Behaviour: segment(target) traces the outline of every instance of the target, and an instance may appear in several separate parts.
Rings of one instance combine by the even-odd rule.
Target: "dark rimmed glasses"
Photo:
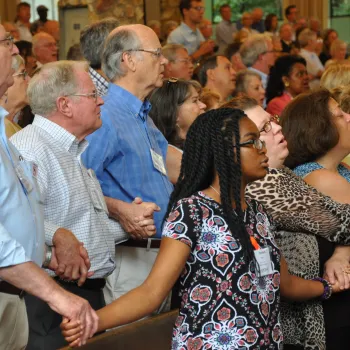
[[[251,140],[238,144],[241,148],[242,147],[250,145],[253,145],[254,148],[258,150],[263,150],[261,149],[266,148],[266,144],[265,141],[258,139]],[[237,145],[234,145],[234,147],[237,147]]]
[[[6,47],[11,51],[13,47],[14,43],[14,38],[10,35],[9,35],[4,39],[0,40],[0,43],[4,45]]]

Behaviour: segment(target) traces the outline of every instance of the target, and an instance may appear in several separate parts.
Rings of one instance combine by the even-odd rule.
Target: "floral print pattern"
[[[260,247],[269,248],[274,273],[260,278],[255,271],[255,263],[246,261],[239,240],[229,230],[220,205],[202,192],[197,192],[193,196],[180,200],[169,215],[163,230],[163,236],[178,240],[191,247],[191,252],[179,281],[180,285],[179,297],[181,301],[180,311],[174,327],[172,349],[179,350],[219,349],[224,350],[239,349],[243,350],[254,349],[281,349],[283,340],[279,317],[280,254],[272,235],[273,227],[270,219],[260,204],[253,200],[247,200],[248,206],[245,217],[247,233],[255,238]]]

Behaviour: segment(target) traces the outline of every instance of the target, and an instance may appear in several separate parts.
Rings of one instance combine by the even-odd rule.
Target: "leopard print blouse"
[[[319,253],[316,235],[341,245],[350,245],[350,206],[333,201],[330,197],[325,196],[312,187],[308,185],[299,177],[294,174],[290,169],[284,167],[280,169],[269,169],[269,174],[263,179],[250,184],[247,188],[246,195],[259,201],[273,217],[276,229],[276,241],[288,263],[290,273],[307,279],[311,279],[319,276]],[[301,345],[307,350],[311,349],[326,350],[326,342],[322,303],[314,300],[301,303],[281,302],[281,320],[284,334],[285,344]]]

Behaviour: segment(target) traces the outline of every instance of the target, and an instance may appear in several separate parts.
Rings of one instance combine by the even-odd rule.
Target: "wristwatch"
[[[42,265],[42,267],[46,268],[50,265],[52,257],[52,247],[50,246],[46,246],[46,250],[45,259]]]

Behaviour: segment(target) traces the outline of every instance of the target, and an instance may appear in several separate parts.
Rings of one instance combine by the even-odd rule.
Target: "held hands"
[[[60,227],[55,233],[53,239],[54,247],[52,251],[52,259],[49,268],[55,271],[56,275],[63,279],[72,280],[78,280],[78,286],[84,285],[86,278],[90,277],[95,273],[91,272],[88,272],[91,266],[87,251],[84,247],[82,242],[78,241],[74,234],[70,231]]]
[[[322,276],[332,284],[333,292],[339,292],[350,288],[350,268],[349,264],[348,259],[340,257],[332,257],[326,262],[324,272],[324,276]]]
[[[133,239],[146,239],[155,235],[156,233],[156,228],[154,224],[153,213],[161,210],[155,203],[149,202],[143,202],[141,198],[136,197],[132,203],[128,204],[122,215],[121,214],[119,220],[125,231],[129,233]]]
[[[209,54],[214,52],[215,42],[213,40],[209,39],[201,44],[199,50],[202,56],[203,55]]]
[[[70,321],[66,318],[64,318],[60,326],[63,335],[67,343],[68,342],[69,343],[69,347],[73,348],[81,345],[81,338],[83,333],[81,327],[80,322],[76,321]]]

